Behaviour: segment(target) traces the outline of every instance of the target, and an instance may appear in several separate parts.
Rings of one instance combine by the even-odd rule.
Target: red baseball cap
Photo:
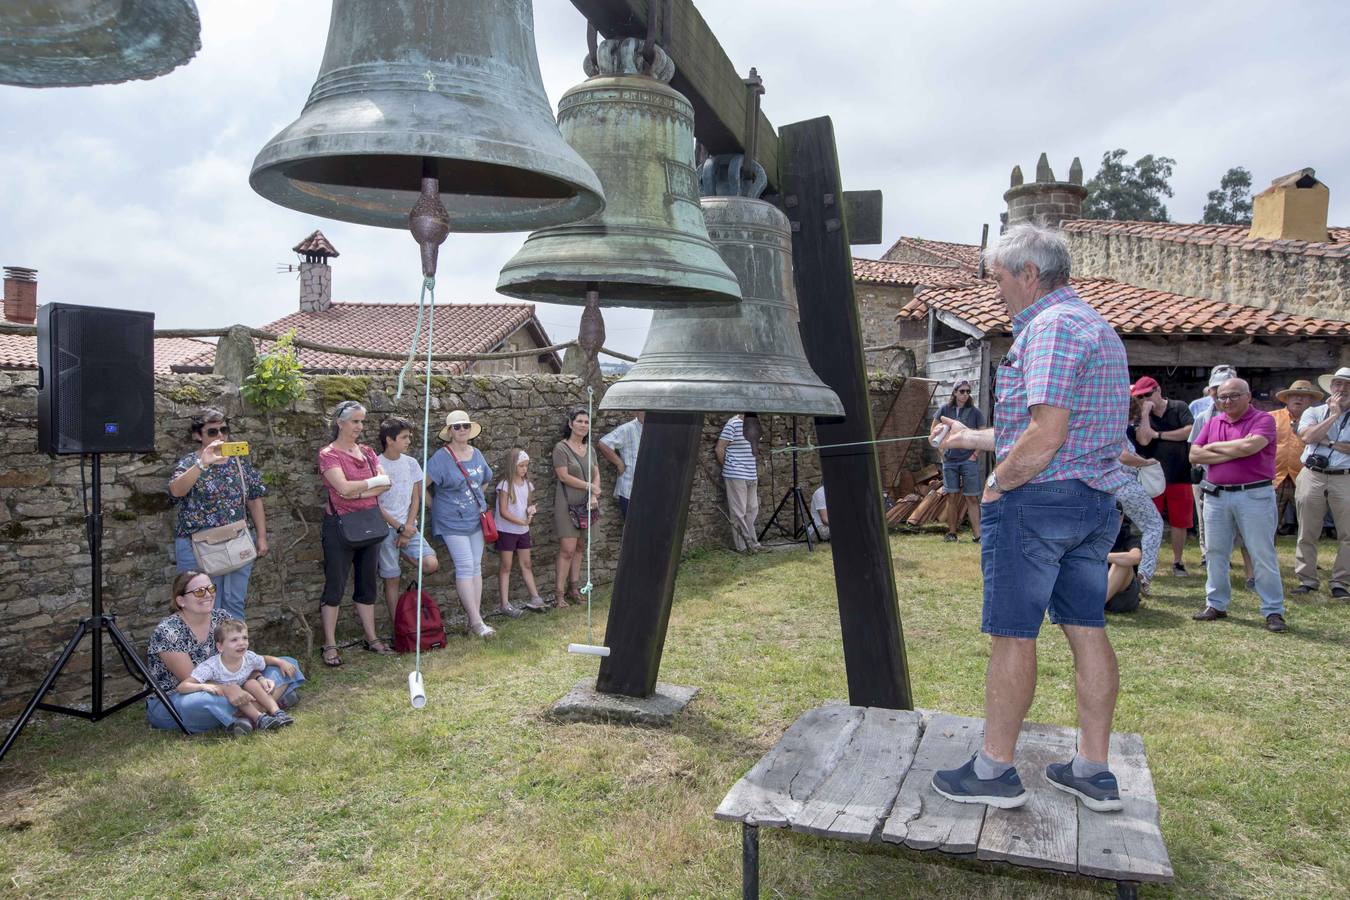
[[[1131,395],[1135,397],[1142,397],[1150,394],[1159,389],[1160,385],[1155,379],[1150,376],[1143,376],[1135,382],[1131,389]]]

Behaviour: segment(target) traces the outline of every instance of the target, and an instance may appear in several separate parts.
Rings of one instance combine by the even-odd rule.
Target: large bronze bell
[[[272,139],[256,157],[249,182],[263,197],[301,212],[360,224],[405,228],[424,176],[438,180],[441,199],[449,213],[451,230],[465,232],[523,231],[582,218],[603,208],[604,196],[594,172],[560,136],[542,85],[535,49],[531,0],[422,0],[394,3],[371,0],[334,0],[326,48],[320,71],[301,116]]]
[[[201,24],[193,0],[0,0],[0,83],[28,87],[86,86],[155,78],[189,61],[200,48]]]
[[[818,378],[807,361],[798,329],[798,313],[791,261],[791,234],[787,216],[765,201],[739,196],[715,196],[702,199],[708,232],[741,284],[742,302],[728,307],[664,308],[654,312],[647,340],[638,361],[623,378],[609,389],[600,404],[601,410],[630,410],[731,413],[747,411],[841,417],[845,412],[837,395]]]
[[[673,304],[734,302],[741,296],[737,281],[709,239],[699,204],[698,179],[694,164],[693,108],[687,99],[667,85],[675,69],[662,49],[653,46],[653,59],[644,58],[642,41],[632,38],[603,41],[585,67],[590,79],[564,93],[559,104],[559,126],[565,138],[597,172],[605,188],[606,210],[583,221],[536,231],[499,273],[498,292],[532,301],[585,304],[588,289],[597,292],[600,305],[658,308]]]

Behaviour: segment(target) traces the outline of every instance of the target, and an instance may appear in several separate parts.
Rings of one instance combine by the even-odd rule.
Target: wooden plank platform
[[[933,771],[959,765],[977,750],[984,739],[982,719],[841,705],[823,706],[803,714],[768,753],[732,788],[714,814],[718,820],[794,830],[823,837],[900,845],[914,850],[933,851],[1120,882],[1171,883],[1173,873],[1159,827],[1158,807],[1141,736],[1114,732],[1111,745],[1111,767],[1119,781],[1125,809],[1115,813],[1094,813],[1045,781],[1044,765],[1071,757],[1076,747],[1076,730],[1058,725],[1025,724],[1016,749],[1017,769],[1032,798],[1019,810],[1000,810],[949,801],[931,789]]]

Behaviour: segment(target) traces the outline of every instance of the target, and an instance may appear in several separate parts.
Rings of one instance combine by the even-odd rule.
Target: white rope
[[[594,388],[587,385],[588,407],[588,420],[591,424],[591,430],[588,434],[586,464],[587,501],[586,512],[588,526],[586,530],[586,580],[581,592],[586,596],[587,610],[588,643],[595,645],[592,624],[592,585],[591,574],[592,534],[594,526],[590,511],[591,495],[594,436],[593,401]]]
[[[930,435],[925,434],[906,437],[881,439],[821,445],[810,443],[806,445],[791,445],[771,450],[772,455],[791,452],[809,452],[824,449],[859,446],[865,446],[890,443],[929,439]]]

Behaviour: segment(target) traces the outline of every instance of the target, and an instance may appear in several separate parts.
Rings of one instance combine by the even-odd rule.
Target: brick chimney
[[[300,311],[305,312],[323,312],[330,308],[332,302],[331,291],[331,269],[326,260],[340,255],[321,231],[317,230],[293,248],[302,260],[299,267],[300,279]]]
[[[1057,181],[1050,167],[1046,154],[1042,153],[1038,161],[1035,182],[1025,184],[1020,166],[1013,166],[1010,189],[1003,195],[1008,209],[1003,221],[1003,228],[1027,222],[1056,227],[1063,221],[1080,218],[1083,203],[1087,195],[1080,161],[1075,157],[1071,165],[1068,182]]]
[[[1328,239],[1329,188],[1316,178],[1313,168],[1305,168],[1273,180],[1269,187],[1254,198],[1252,222],[1248,237],[1276,240],[1286,239],[1325,243]]]
[[[5,320],[18,324],[32,324],[36,323],[37,303],[37,270],[23,267],[12,266],[4,268],[4,295],[3,308]]]

